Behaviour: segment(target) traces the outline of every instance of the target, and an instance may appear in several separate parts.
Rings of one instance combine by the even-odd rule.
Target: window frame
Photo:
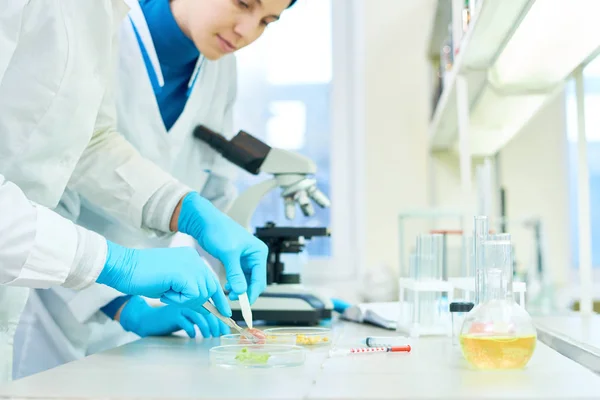
[[[331,229],[332,253],[331,257],[311,257],[302,272],[304,281],[324,283],[331,281],[337,282],[355,280],[362,274],[365,263],[365,220],[364,177],[365,158],[364,145],[365,123],[364,108],[364,45],[362,25],[362,0],[332,0],[332,75],[330,101],[331,118],[330,159]]]
[[[331,256],[310,256],[301,271],[303,281],[320,284],[329,282],[352,281],[358,277],[364,264],[364,201],[363,197],[364,165],[364,86],[363,81],[364,49],[361,26],[362,0],[331,0],[331,81],[327,84],[329,88],[330,145],[329,154],[329,193],[332,203],[330,211]],[[318,58],[306,62],[319,62]],[[294,100],[284,95],[282,99]],[[238,69],[244,66],[238,64]]]
[[[578,208],[578,186],[576,170],[578,161],[577,158],[577,149],[574,149],[574,159],[572,146],[577,144],[577,141],[571,139],[570,134],[574,131],[577,136],[577,121],[575,120],[575,126],[570,125],[572,113],[577,114],[576,105],[573,105],[573,101],[576,101],[576,95],[574,78],[570,78],[565,86],[564,95],[565,119],[565,132],[567,147],[569,187],[569,217],[570,221],[569,226],[571,254],[570,261],[572,270],[579,270],[580,259],[579,258],[579,247]],[[585,66],[583,71],[584,77],[584,97],[587,101],[587,96],[600,96],[600,76],[586,76]],[[593,245],[594,227],[592,226],[591,238],[592,240],[592,267],[593,271],[600,270],[600,263],[594,263],[594,250]],[[586,129],[588,136],[587,144],[589,158],[589,146],[590,142],[587,118],[590,114],[586,102]],[[590,168],[588,164],[588,174]],[[590,183],[590,193],[591,191],[591,181]]]

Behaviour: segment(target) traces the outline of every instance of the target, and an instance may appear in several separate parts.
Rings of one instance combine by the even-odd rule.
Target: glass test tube
[[[416,280],[421,281],[426,280],[430,270],[429,256],[431,249],[431,239],[430,235],[418,235],[416,246],[417,251],[416,258]],[[428,299],[429,297],[427,293],[417,291],[415,292],[414,305],[415,318],[413,321],[423,325],[428,325],[431,319],[431,313],[427,311],[429,310]]]
[[[417,241],[417,258],[416,262],[417,280],[422,281],[438,280],[442,278],[443,260],[443,235],[436,234],[432,235],[423,234],[418,236]],[[440,294],[431,292],[423,292],[418,294],[419,298],[418,307],[414,310],[417,314],[417,321],[424,326],[431,326],[436,324],[439,318],[439,304]]]
[[[417,239],[417,279],[422,280],[438,280],[442,278],[443,270],[443,235],[437,234],[432,235],[419,235]]]
[[[406,291],[405,294],[407,302],[410,306],[410,320],[413,322],[417,322],[418,315],[418,311],[416,307],[417,302],[416,302],[418,294],[413,291]],[[416,280],[418,280],[418,253],[410,253],[409,260],[409,278]]]
[[[418,263],[417,265],[418,255],[415,253],[411,253],[409,256],[409,278],[416,279],[418,278],[418,271],[417,273]]]
[[[463,236],[462,241],[462,264],[460,273],[459,277],[474,277],[475,275],[474,247],[474,241],[472,236],[467,237]]]
[[[429,277],[431,268],[429,260],[430,260],[431,246],[431,235],[419,235],[417,238],[416,249],[417,253],[416,276],[417,280],[424,280]]]
[[[488,239],[482,243],[484,251],[483,259],[485,270],[485,282],[487,295],[485,300],[510,298],[513,296],[512,291],[512,245],[510,239],[510,234],[501,234],[497,235],[489,235]]]
[[[482,261],[482,250],[483,252],[482,244],[487,238],[489,230],[488,218],[485,216],[476,216],[474,219],[474,232],[473,236],[474,256],[474,262],[475,266],[474,270],[475,274],[475,305],[477,305],[484,300],[485,296],[484,287],[484,269]]]

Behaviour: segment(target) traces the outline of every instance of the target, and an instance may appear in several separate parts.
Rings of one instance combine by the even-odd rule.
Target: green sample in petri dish
[[[210,358],[210,363],[215,366],[227,367],[250,368],[274,368],[298,366],[304,364],[305,358],[305,352],[304,348],[298,346],[284,345],[258,344],[249,344],[247,345],[232,345],[218,346],[211,348],[209,352]]]
[[[248,351],[247,347],[241,349],[235,358],[238,361],[245,364],[266,364],[271,355],[267,353],[253,353]]]

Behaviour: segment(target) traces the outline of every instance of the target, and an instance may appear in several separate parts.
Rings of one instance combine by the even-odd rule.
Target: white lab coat
[[[193,138],[192,132],[195,125],[202,124],[229,137],[232,135],[233,106],[236,88],[236,67],[234,55],[227,56],[217,61],[199,60],[199,68],[190,81],[191,91],[183,112],[168,133],[164,126],[133,26],[141,36],[160,82],[162,75],[146,22],[138,2],[127,3],[132,7],[128,17],[121,26],[117,95],[118,127],[120,131],[143,155],[210,200],[221,209],[226,209],[236,194],[233,179],[236,173],[236,167],[222,158],[207,145]],[[123,331],[118,324],[108,320],[99,309],[121,294],[107,287],[95,285],[75,295],[72,291],[62,288],[40,291],[28,304],[17,332],[17,341],[15,345],[15,379],[71,361],[100,350],[122,344],[137,337]],[[61,213],[77,219],[78,223],[103,235],[108,239],[130,247],[145,247],[168,246],[169,240],[153,238],[110,217],[83,199],[70,190],[61,200]],[[38,343],[52,343],[41,354],[36,347]]]
[[[128,10],[121,0],[35,0],[9,0],[0,6],[0,199],[0,273],[0,382],[10,377],[11,343],[20,312],[27,296],[27,290],[13,287],[46,288],[56,284],[79,290],[95,281],[105,262],[106,242],[101,236],[76,226],[48,209],[56,206],[67,185],[119,219],[149,231],[168,231],[169,207],[190,189],[144,158],[116,131],[113,89],[116,30]]]

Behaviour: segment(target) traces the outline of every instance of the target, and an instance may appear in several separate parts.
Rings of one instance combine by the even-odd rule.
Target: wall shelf
[[[484,0],[460,43],[460,47],[429,126],[430,147],[433,152],[453,150],[458,150],[459,124],[459,108],[457,102],[457,76],[465,78],[467,88],[470,156],[492,156],[508,143],[538,111],[546,102],[558,93],[575,68],[590,59],[600,47],[600,24],[586,16],[586,6],[598,8],[598,4],[590,0],[576,0],[576,4],[554,5],[556,10],[551,10],[540,0],[518,0],[502,1]],[[434,27],[431,39],[430,54],[435,47],[432,41],[439,40],[439,27]],[[439,10],[449,7],[449,1],[439,1],[436,15],[448,13]],[[577,30],[571,37],[561,41],[561,36],[557,37],[557,31],[568,37],[573,30]],[[539,24],[539,35],[530,29],[534,24]],[[555,58],[557,66],[553,65],[551,56]],[[551,31],[554,35],[544,34]]]

